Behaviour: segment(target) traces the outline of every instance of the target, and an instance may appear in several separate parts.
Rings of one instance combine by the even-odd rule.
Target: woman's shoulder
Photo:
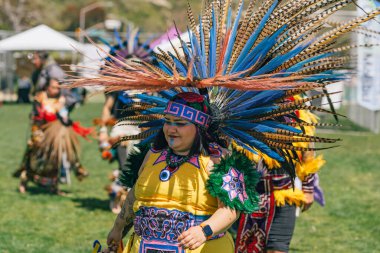
[[[213,164],[219,164],[221,159],[230,153],[231,152],[227,149],[222,147],[218,144],[214,142],[209,144],[209,152],[210,160],[211,160]]]
[[[149,149],[149,154],[155,154],[164,152],[166,149],[160,149],[156,148],[153,146],[152,145]]]
[[[215,143],[210,143],[209,146],[209,160],[207,165],[206,168],[207,173],[210,174],[214,167],[214,165],[220,164],[220,163],[222,159],[230,154],[230,151],[227,149],[220,146],[219,144]]]

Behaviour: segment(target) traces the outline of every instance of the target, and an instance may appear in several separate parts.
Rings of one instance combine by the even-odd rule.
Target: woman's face
[[[49,83],[49,85],[46,90],[48,97],[53,97],[51,98],[57,97],[60,93],[60,86],[58,82],[59,81],[57,81],[53,79],[51,79]]]
[[[173,151],[185,154],[189,152],[193,144],[197,132],[196,127],[194,124],[184,119],[170,115],[165,115],[165,123],[163,129],[164,134],[167,142],[169,146]]]
[[[39,53],[34,53],[33,55],[32,62],[38,70],[40,67],[41,69],[42,63],[41,57],[37,54]]]

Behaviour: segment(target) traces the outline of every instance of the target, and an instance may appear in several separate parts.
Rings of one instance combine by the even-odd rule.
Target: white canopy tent
[[[0,41],[0,51],[36,51],[40,50],[51,51],[74,51],[81,50],[81,44],[73,39],[47,26],[42,24],[40,25]]]
[[[43,24],[30,29],[7,38],[0,41],[0,80],[2,83],[2,88],[7,92],[12,92],[14,84],[14,73],[16,69],[14,53],[20,51],[52,51],[76,53],[78,51],[82,51],[82,44],[71,38]]]

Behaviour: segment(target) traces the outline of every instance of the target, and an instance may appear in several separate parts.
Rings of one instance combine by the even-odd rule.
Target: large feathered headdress
[[[113,39],[116,40],[116,44],[112,45],[106,40],[100,37],[100,39],[103,43],[109,47],[109,53],[108,51],[109,56],[105,58],[106,63],[110,62],[115,62],[114,58],[120,61],[125,62],[125,60],[132,59],[137,59],[142,60],[146,62],[152,62],[152,55],[153,49],[150,47],[151,39],[148,39],[143,42],[141,41],[139,28],[130,25],[127,28],[127,30],[124,38],[116,29],[114,33]]]
[[[289,161],[293,151],[305,151],[311,148],[292,145],[296,142],[319,142],[332,143],[338,140],[307,135],[302,130],[303,126],[317,126],[321,124],[304,122],[297,117],[295,111],[302,109],[334,113],[309,104],[311,100],[328,94],[325,89],[326,85],[343,79],[344,75],[334,71],[346,68],[348,60],[343,53],[350,45],[336,46],[339,38],[380,14],[380,9],[334,27],[327,22],[327,17],[354,1],[346,0],[303,0],[281,1],[276,0],[252,1],[245,10],[244,1],[240,1],[234,15],[229,0],[208,2],[199,18],[194,17],[189,6],[188,13],[190,24],[189,34],[190,42],[186,43],[178,36],[181,43],[181,49],[173,48],[173,53],[162,51],[155,55],[156,65],[142,61],[135,64],[128,64],[112,56],[115,63],[105,67],[103,75],[93,78],[76,80],[72,86],[95,85],[103,85],[107,91],[122,90],[132,90],[142,92],[158,92],[159,96],[136,92],[135,97],[140,102],[134,102],[134,110],[139,111],[140,115],[124,118],[117,124],[124,124],[123,120],[128,120],[128,124],[135,124],[148,129],[140,134],[132,136],[126,136],[121,140],[141,139],[152,140],[163,124],[162,118],[173,97],[182,92],[193,92],[201,94],[207,98],[212,110],[210,117],[211,133],[234,142],[252,152],[261,152],[281,162]],[[324,94],[298,100],[291,100],[293,96],[313,89],[322,89]]]

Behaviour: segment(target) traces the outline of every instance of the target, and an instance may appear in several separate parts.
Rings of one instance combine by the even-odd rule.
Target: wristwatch
[[[203,232],[207,239],[208,240],[212,237],[213,233],[213,231],[210,226],[202,223],[201,225],[200,223],[200,227],[201,227]]]

